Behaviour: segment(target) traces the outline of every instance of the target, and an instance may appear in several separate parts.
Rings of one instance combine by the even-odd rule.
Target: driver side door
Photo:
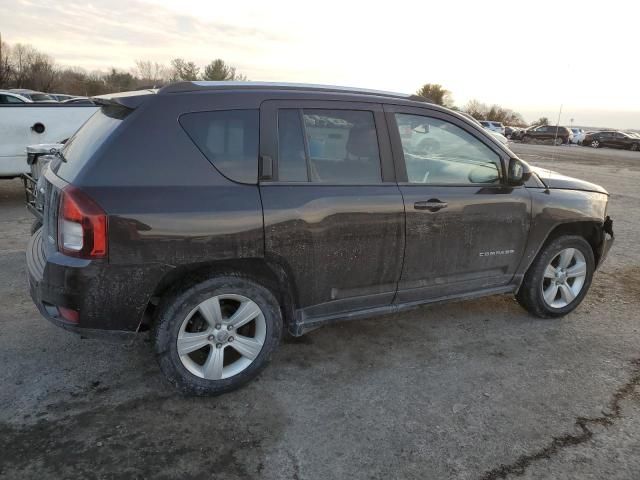
[[[482,131],[455,117],[441,112],[417,108],[385,105],[385,113],[388,124],[399,187],[404,198],[406,215],[406,241],[404,262],[396,298],[397,303],[428,301],[475,292],[483,292],[505,290],[511,281],[523,254],[530,224],[531,197],[525,188],[508,186],[505,181],[506,169],[509,155],[495,145]]]

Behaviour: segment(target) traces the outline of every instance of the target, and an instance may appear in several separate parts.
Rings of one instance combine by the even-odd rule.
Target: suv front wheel
[[[270,291],[249,279],[230,275],[209,279],[165,300],[159,307],[155,328],[155,349],[159,364],[166,378],[185,394],[216,395],[236,389],[256,376],[267,363],[269,358],[278,346],[282,331],[282,317],[278,303]]]
[[[590,286],[595,267],[594,255],[591,246],[583,237],[575,236],[563,236],[555,239],[544,246],[525,275],[524,280],[516,296],[519,303],[532,314],[542,318],[550,318],[563,316],[574,310],[582,301]]]

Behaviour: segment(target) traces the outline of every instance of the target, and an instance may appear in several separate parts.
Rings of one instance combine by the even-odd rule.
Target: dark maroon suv
[[[558,145],[570,143],[573,136],[573,132],[569,128],[561,126],[541,125],[542,126],[532,127],[521,133],[522,142],[529,143],[536,141],[544,143],[550,143]]]
[[[233,389],[255,376],[276,348],[284,331],[297,336],[331,322],[395,312],[425,304],[495,294],[513,294],[528,311],[539,317],[561,317],[576,308],[587,293],[596,268],[602,263],[612,242],[612,226],[607,214],[608,194],[601,186],[530,167],[475,123],[453,111],[405,95],[322,86],[223,82],[185,82],[160,89],[94,98],[101,107],[45,169],[43,226],[30,239],[26,258],[31,295],[42,315],[57,325],[84,335],[132,335],[150,329],[161,370],[182,391],[197,394],[216,394]]]

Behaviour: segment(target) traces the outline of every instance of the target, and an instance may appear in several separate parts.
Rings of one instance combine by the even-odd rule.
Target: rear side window
[[[191,113],[182,115],[179,120],[181,125],[191,139],[207,158],[223,175],[232,180],[243,183],[257,183],[258,169],[259,121],[259,110],[233,110]]]
[[[307,181],[325,183],[358,184],[381,183],[380,157],[374,117],[372,111],[309,109],[283,109],[278,112],[278,124],[279,152],[278,157],[279,181]]]

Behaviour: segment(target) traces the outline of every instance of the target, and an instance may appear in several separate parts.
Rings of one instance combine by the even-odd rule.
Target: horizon
[[[114,0],[107,5],[61,0],[50,6],[30,0],[0,0],[0,7],[13,13],[2,20],[3,42],[29,44],[52,57],[57,65],[103,71],[112,67],[130,72],[138,59],[168,64],[171,58],[182,57],[202,66],[219,57],[252,80],[331,84],[412,93],[426,83],[437,83],[449,90],[458,108],[475,99],[519,112],[528,124],[544,115],[555,125],[562,104],[560,123],[622,129],[640,129],[640,96],[636,92],[640,77],[640,68],[635,60],[635,24],[640,12],[640,5],[614,2],[596,16],[591,14],[598,2],[582,2],[578,5],[540,1],[533,11],[530,6],[515,6],[505,1],[483,6],[476,2],[454,1],[432,6],[408,1],[394,4],[394,9],[369,8],[328,0],[310,16],[298,9],[299,3],[246,1],[239,5],[216,5],[200,0],[184,0],[178,3],[167,0]],[[24,28],[28,25],[48,25],[44,28]]]

